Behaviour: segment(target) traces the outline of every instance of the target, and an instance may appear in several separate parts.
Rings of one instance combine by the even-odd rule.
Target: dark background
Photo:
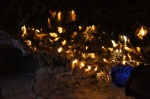
[[[150,1],[148,0],[135,0],[137,1],[131,0],[31,0],[0,0],[0,30],[3,30],[13,35],[17,33],[22,25],[26,24],[37,28],[40,27],[44,28],[45,31],[47,31],[46,27],[47,25],[48,10],[58,10],[62,11],[71,10],[75,10],[75,11],[77,15],[77,20],[76,25],[84,24],[85,26],[96,24],[100,24],[101,28],[105,31],[109,33],[113,32],[117,34],[124,34],[129,35],[129,37],[134,39],[135,33],[137,28],[141,27],[142,25],[146,27],[149,31],[150,21]],[[146,43],[150,41],[149,40],[144,42]],[[145,45],[149,45],[149,43]],[[136,39],[135,42],[137,42]]]

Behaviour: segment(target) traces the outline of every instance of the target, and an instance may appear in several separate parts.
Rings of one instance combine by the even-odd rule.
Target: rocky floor
[[[31,90],[34,83],[35,78],[34,75],[30,74],[11,74],[13,75],[8,75],[2,76],[1,74],[0,79],[0,86],[2,93],[2,99],[45,99],[39,96],[34,95]],[[135,98],[127,97],[125,96],[124,92],[124,88],[119,88],[112,84],[111,83],[109,90],[107,91],[102,91],[92,90],[88,88],[80,88],[76,91],[72,92],[71,94],[65,95],[60,95],[58,90],[57,93],[55,93],[50,95],[49,99],[133,99]]]

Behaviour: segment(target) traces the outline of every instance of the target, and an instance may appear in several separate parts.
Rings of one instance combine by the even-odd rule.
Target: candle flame
[[[59,52],[59,53],[63,51],[63,48],[61,47],[59,48],[58,49],[57,51]]]
[[[31,44],[33,43],[29,40],[27,40],[23,41],[29,46],[33,45]]]
[[[58,32],[61,33],[63,32],[63,28],[62,27],[58,27]]]
[[[57,16],[58,18],[57,17],[58,21],[61,21],[62,17],[62,12],[58,12]]]
[[[49,33],[51,37],[55,37],[54,38],[58,37],[58,34],[56,33]]]
[[[140,53],[141,53],[141,48],[140,47],[136,47],[137,52]]]
[[[74,65],[78,63],[78,62],[77,58],[76,60],[75,58],[72,62],[72,69],[76,66]]]
[[[82,26],[79,26],[79,30],[82,30]]]
[[[76,20],[76,15],[74,10],[73,9],[70,13],[71,20],[74,21]]]
[[[146,30],[142,27],[141,27],[138,34],[137,33],[138,38],[142,40],[145,35],[146,37],[147,31],[148,30]]]
[[[85,64],[82,60],[80,64],[80,69],[84,67],[85,65]]]
[[[66,43],[66,40],[63,40],[62,43],[63,47]]]
[[[116,44],[114,40],[111,40],[111,41],[113,45],[113,47],[117,47],[119,45],[117,44]]]
[[[22,36],[23,38],[26,34],[27,36],[27,34],[26,30],[27,32],[26,27],[25,25],[21,27],[21,29],[23,32]]]
[[[88,66],[86,70],[85,68],[85,72],[87,72],[91,71],[91,66]]]

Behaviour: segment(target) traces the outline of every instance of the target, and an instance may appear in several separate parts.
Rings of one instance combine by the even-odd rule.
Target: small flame
[[[27,36],[26,27],[25,25],[21,27],[21,29],[23,32],[22,36],[23,38],[26,34]]]
[[[66,43],[66,40],[63,40],[62,43],[63,47]]]
[[[86,70],[85,68],[85,72],[87,72],[91,71],[91,66],[88,66]]]
[[[142,27],[141,27],[138,34],[137,33],[138,38],[142,40],[145,35],[146,37],[147,31],[148,30],[146,30]]]
[[[75,58],[72,62],[72,69],[76,66],[74,65],[78,63],[78,62],[77,58],[76,60]]]
[[[62,12],[58,12],[57,17],[58,17],[58,21],[61,21],[62,17]]]
[[[58,49],[57,51],[59,52],[59,53],[63,51],[63,48],[61,47],[59,48]]]
[[[114,49],[109,47],[108,49],[112,52],[113,50]]]
[[[39,32],[41,31],[37,29],[34,31]]]
[[[82,30],[82,26],[79,26],[79,30]]]
[[[105,63],[109,63],[108,62],[104,57],[103,60]]]
[[[127,54],[130,61],[132,61],[131,56],[129,53]]]
[[[98,66],[96,66],[94,70],[95,70],[95,73],[98,69]]]
[[[86,51],[88,48],[88,46],[86,46]]]
[[[122,64],[125,65],[126,63],[125,59],[123,62],[122,60]]]
[[[123,36],[125,44],[126,44],[128,39],[127,38],[126,36]]]
[[[58,32],[61,33],[63,32],[63,28],[62,27],[58,27]]]
[[[55,38],[54,41],[57,41],[61,38]]]
[[[111,40],[111,41],[113,45],[113,47],[117,47],[119,45],[117,44],[116,44],[114,40]]]
[[[55,37],[54,38],[58,37],[58,34],[56,33],[49,33],[51,37]]]
[[[141,53],[141,48],[140,47],[136,47],[136,50],[139,52],[137,53]]]
[[[94,59],[95,57],[95,53],[89,53],[88,55],[89,57]]]
[[[71,20],[74,21],[76,20],[76,15],[74,10],[73,9],[70,13]]]
[[[80,69],[84,67],[85,65],[85,64],[82,60],[80,64]]]
[[[96,31],[96,29],[95,25],[91,25],[93,26],[91,27],[93,31]]]
[[[31,44],[33,43],[29,40],[27,40],[23,41],[29,46],[33,45]]]

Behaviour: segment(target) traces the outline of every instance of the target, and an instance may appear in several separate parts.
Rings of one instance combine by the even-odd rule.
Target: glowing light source
[[[59,52],[59,53],[63,51],[63,48],[61,47],[59,48],[58,49],[57,51]]]
[[[141,48],[140,47],[136,47],[136,49],[140,54],[141,52]]]
[[[26,34],[27,35],[26,25],[25,27],[25,25],[21,27],[21,29],[23,32],[22,36],[23,38]]]
[[[113,47],[117,47],[119,45],[117,44],[116,44],[114,40],[111,40],[111,41],[113,45]]]
[[[24,42],[29,46],[31,46],[32,42],[29,40],[25,40]]]
[[[79,26],[79,30],[82,30],[82,26]]]
[[[76,20],[76,15],[74,10],[73,9],[70,13],[71,20],[74,21]]]
[[[78,62],[77,58],[76,60],[75,58],[72,62],[72,70]]]
[[[58,37],[58,34],[57,33],[49,33],[51,37],[56,37],[54,38]]]
[[[139,39],[143,39],[144,35],[145,37],[147,33],[147,30],[146,30],[142,27],[141,27],[138,34],[137,35]]]
[[[85,68],[85,72],[87,72],[91,71],[91,66],[88,66],[86,70]]]
[[[67,41],[65,40],[63,40],[62,43],[63,47],[65,45]]]
[[[85,64],[82,60],[80,64],[80,69],[84,67],[85,65]]]
[[[58,21],[61,21],[62,17],[62,12],[58,12],[57,17]]]
[[[63,28],[62,27],[58,27],[58,32],[61,33],[63,32]]]

